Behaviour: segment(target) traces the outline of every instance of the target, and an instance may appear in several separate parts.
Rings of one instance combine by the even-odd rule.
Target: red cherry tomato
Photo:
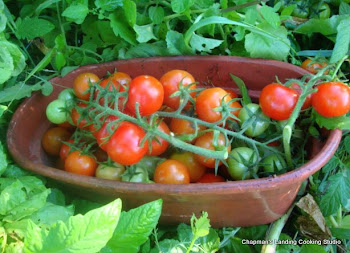
[[[148,154],[148,155],[153,156],[157,156],[163,154],[167,149],[169,145],[169,142],[159,137],[154,137],[157,139],[152,140],[151,144],[152,146],[152,150],[150,151],[149,149]],[[167,124],[163,121],[162,120],[157,129],[169,135],[170,133],[169,126],[168,128]]]
[[[82,73],[78,75],[74,80],[73,86],[74,94],[80,99],[88,101],[90,97],[90,93],[88,92],[91,84],[91,85],[99,81],[99,77],[96,75],[92,73]]]
[[[170,159],[163,162],[156,167],[154,174],[154,182],[156,183],[171,184],[186,184],[190,183],[190,177],[189,172],[186,166],[182,163],[176,160],[175,160]]]
[[[212,123],[216,122],[222,119],[222,112],[218,111],[214,111],[214,109],[221,106],[223,99],[226,104],[233,98],[225,90],[221,88],[216,87],[212,88],[206,89],[200,92],[196,99],[196,113],[198,114],[198,118],[205,121]],[[231,113],[237,117],[238,117],[239,112],[242,107],[239,102],[235,101],[229,104],[230,108],[234,108],[238,109]]]
[[[129,84],[128,99],[126,104],[126,108],[133,114],[131,115],[136,115],[135,103],[139,103],[139,111],[141,116],[147,116],[152,114],[160,109],[163,103],[164,96],[164,92],[162,84],[155,78],[151,76],[146,75],[142,75],[133,79]]]
[[[76,151],[71,152],[67,157],[65,161],[65,165],[64,167],[65,171],[77,174],[89,176],[94,176],[98,164],[97,163],[94,157],[82,154],[80,151],[76,150]]]
[[[301,64],[301,68],[302,68],[313,74],[316,74],[320,71],[319,70],[327,66],[327,63],[325,62],[312,62],[312,60],[311,59],[307,59]],[[328,70],[327,70],[323,73],[328,74]]]
[[[238,98],[238,94],[232,90],[230,89],[225,89],[226,92],[229,93],[232,99],[237,98]]]
[[[81,113],[82,109],[87,107],[87,104],[85,103],[78,103],[77,107],[79,107],[79,111],[77,108],[73,108],[71,112],[71,116],[73,124],[78,128],[81,129],[88,130],[90,124],[88,123],[87,116],[86,118],[83,114],[82,116]]]
[[[119,118],[113,115],[109,115],[111,116],[108,116],[100,129],[95,133],[96,140],[101,149],[105,151],[107,150],[107,146],[108,140],[117,126],[117,124],[115,125],[110,125],[110,130],[108,127],[109,123],[110,123],[117,120]],[[111,131],[113,132],[110,132]]]
[[[143,156],[147,153],[148,149],[148,144],[146,140],[141,148],[141,142],[145,136],[145,133],[142,128],[132,123],[128,122],[122,122],[117,128],[107,143],[107,148],[106,146],[108,156],[114,161],[123,165],[131,165],[136,163],[141,160]]]
[[[126,90],[120,85],[120,83],[112,79],[108,78],[103,80],[98,84],[98,85],[103,88],[106,89],[107,86],[109,91],[117,90],[121,92]],[[100,98],[98,102],[99,102],[100,105],[104,105],[105,100],[102,96],[102,98]],[[99,92],[99,90],[96,90],[94,94],[94,98],[97,99]],[[109,99],[111,99],[110,97]],[[112,102],[111,104],[113,104]]]
[[[123,86],[127,87],[129,83],[130,83],[132,79],[131,79],[130,75],[127,74],[123,72],[117,72],[113,73],[113,74],[109,76],[109,80],[110,79],[117,82]],[[123,91],[122,89],[121,91]]]
[[[204,174],[199,180],[198,183],[207,183],[222,182],[226,182],[225,178],[223,178],[223,177],[219,175],[215,175],[214,173],[206,173],[208,174]]]
[[[180,81],[181,83],[182,81],[182,86],[188,86],[190,85],[189,89],[196,89],[195,79],[194,78],[191,74],[186,71],[182,70],[171,70],[166,73],[160,78],[160,82],[161,82],[164,88],[164,104],[171,108],[175,110],[179,108],[180,102],[180,98],[179,96],[171,97],[172,94],[179,90]],[[194,98],[195,94],[193,91],[190,95]]]
[[[311,107],[312,99],[312,95],[314,94],[309,94],[306,98],[306,99],[301,109],[304,110],[310,107]],[[298,83],[293,82],[290,87],[298,92],[299,96],[301,94],[302,90]]]
[[[272,83],[264,87],[260,95],[259,101],[261,109],[262,109],[263,113],[273,119],[278,120],[285,120],[289,118],[297,102],[299,95],[297,91],[292,89],[276,83]]]
[[[62,161],[66,161],[65,160],[70,152],[71,148],[70,146],[64,143],[63,143],[60,149],[60,153],[59,154]],[[65,142],[67,142],[73,144],[74,144],[74,140],[72,139],[70,139]]]
[[[204,175],[206,171],[206,167],[201,164],[195,159],[195,155],[193,153],[189,152],[185,152],[181,153],[175,153],[170,156],[170,159],[176,160],[182,162],[187,168],[189,172],[190,176],[190,181],[191,183],[196,182]]]
[[[195,126],[189,121],[182,119],[176,118],[172,118],[170,124],[170,130],[176,135],[185,135],[194,134],[195,132]],[[201,131],[206,129],[206,127],[202,125],[197,125],[198,129],[198,131]]]
[[[60,154],[60,150],[62,145],[62,141],[65,141],[70,137],[71,133],[65,128],[59,127],[55,127],[46,131],[42,138],[42,145],[46,153],[50,155],[58,156]]]
[[[225,148],[225,139],[224,135],[220,133],[218,140],[215,146],[214,145],[214,137],[213,132],[208,132],[197,138],[195,142],[195,146],[215,151],[216,150],[221,150]],[[209,168],[215,168],[215,159],[213,158],[204,157],[204,156],[195,153],[195,157],[198,162],[203,165]],[[230,152],[231,148],[230,144],[227,148],[227,152]],[[219,165],[223,164],[219,161]]]
[[[328,83],[323,83],[317,86],[317,92],[313,96],[312,103],[312,107],[321,115],[325,117],[334,117],[341,116],[348,113],[350,109],[350,91],[349,87],[345,84],[340,82],[326,82]]]

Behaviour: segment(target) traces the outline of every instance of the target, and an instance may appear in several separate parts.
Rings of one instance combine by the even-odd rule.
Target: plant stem
[[[349,56],[346,56],[342,58],[337,64],[333,74],[332,75],[331,80],[335,80],[335,79],[340,68],[343,63],[348,57]]]
[[[279,239],[281,232],[287,221],[294,207],[294,204],[293,204],[286,214],[285,214],[271,225],[271,227],[266,237],[266,241],[268,241],[272,243],[263,245],[262,250],[261,248],[261,253],[275,253],[276,249],[276,246],[275,241]]]
[[[339,225],[333,216],[331,216],[333,215],[329,216],[329,218],[332,224],[335,228],[339,227]]]
[[[190,253],[193,247],[195,242],[198,238],[197,236],[193,236],[193,238],[192,238],[190,246],[188,247],[186,253]]]

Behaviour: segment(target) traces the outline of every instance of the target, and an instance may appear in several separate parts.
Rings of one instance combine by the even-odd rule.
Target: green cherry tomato
[[[326,19],[330,17],[331,11],[329,5],[326,3],[321,3],[323,4],[315,3],[317,4],[313,4],[311,9],[312,11],[310,15],[311,19],[312,18]]]
[[[300,3],[298,4],[297,4],[292,13],[293,16],[300,18],[307,18],[309,14],[309,9],[306,4]]]
[[[49,121],[55,124],[60,124],[66,122],[68,119],[68,114],[64,109],[66,106],[66,104],[64,100],[56,99],[49,103],[49,104],[46,109],[46,115]]]
[[[250,123],[250,127],[245,131],[245,134],[250,137],[255,137],[260,135],[265,132],[265,131],[269,126],[270,125],[269,118],[264,114],[262,112],[259,105],[257,104],[252,103],[245,105],[242,110],[241,108],[239,115],[238,116],[240,120],[240,124],[244,129],[245,125],[245,124]],[[249,120],[253,117],[256,119],[252,122]]]
[[[287,165],[284,159],[280,156],[275,154],[271,154],[263,159],[261,163],[262,166],[264,171],[267,172],[273,173],[277,173],[287,167]]]
[[[144,183],[148,183],[152,182],[149,178],[149,176],[146,168],[142,167],[140,167],[133,165],[135,166],[130,166],[122,176],[122,181],[133,182]]]
[[[63,90],[59,93],[58,98],[59,99],[65,101],[71,101],[75,99],[76,98],[74,92],[74,90],[70,88],[68,88]]]
[[[246,147],[240,147],[232,150],[229,155],[228,162],[229,168],[228,166],[228,171],[231,176],[234,180],[241,180],[248,179],[252,178],[254,173],[256,173],[258,168],[256,165],[258,158],[254,150],[250,148]]]
[[[125,171],[125,167],[122,165],[114,162],[114,163],[110,165],[108,164],[99,164],[96,170],[95,176],[98,178],[112,180],[121,181],[122,177],[122,175]]]

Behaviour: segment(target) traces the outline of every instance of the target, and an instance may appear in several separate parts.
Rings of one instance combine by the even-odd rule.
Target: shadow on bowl
[[[72,174],[52,167],[52,162],[43,150],[41,144],[41,139],[44,133],[51,125],[46,118],[45,111],[47,104],[58,96],[59,91],[67,87],[72,87],[74,77],[83,72],[92,72],[102,77],[108,72],[116,70],[128,73],[133,77],[143,74],[147,74],[159,78],[166,72],[172,69],[182,69],[191,73],[202,86],[218,86],[230,88],[236,87],[229,75],[231,73],[241,78],[250,90],[250,94],[257,97],[264,86],[278,79],[283,82],[290,78],[299,78],[308,72],[298,67],[287,63],[269,60],[222,56],[178,56],[174,57],[162,57],[131,59],[86,66],[76,69],[64,77],[50,80],[54,84],[54,91],[50,96],[46,97],[38,93],[27,99],[19,106],[10,123],[7,135],[7,139],[10,152],[17,163],[26,169],[57,181],[64,189],[82,197],[102,202],[118,198],[122,198],[124,210],[130,209],[159,198],[163,198],[163,207],[160,224],[174,225],[183,222],[188,223],[193,213],[198,216],[204,211],[208,212],[212,227],[226,227],[251,226],[269,223],[277,219],[287,211],[295,198],[302,182],[321,168],[332,156],[338,147],[342,134],[340,130],[332,130],[324,143],[315,143],[312,148],[319,151],[309,162],[294,170],[280,176],[249,180],[207,184],[172,185],[118,182]]]

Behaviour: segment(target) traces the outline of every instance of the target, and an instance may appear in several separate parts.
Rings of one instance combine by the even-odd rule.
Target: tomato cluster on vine
[[[307,95],[301,82],[290,82],[285,85],[278,83],[269,84],[263,88],[258,103],[254,103],[247,97],[242,99],[231,89],[216,87],[199,87],[194,77],[185,70],[171,70],[158,79],[149,75],[142,75],[131,78],[128,74],[117,71],[102,79],[92,73],[81,73],[75,78],[72,89],[64,89],[57,98],[47,106],[47,116],[50,121],[59,125],[45,132],[42,141],[44,150],[51,156],[59,156],[59,165],[68,172],[107,179],[135,182],[150,182],[176,184],[200,182],[221,182],[227,180],[241,180],[283,173],[293,168],[293,164],[287,164],[281,148],[282,134],[281,122],[290,118],[300,97],[306,96],[301,110],[307,110],[312,106],[319,114],[330,117],[346,114],[350,109],[350,92],[347,86],[338,82],[329,82],[318,85],[315,93],[309,92]],[[331,98],[338,97],[342,102],[320,102],[327,93]]]

